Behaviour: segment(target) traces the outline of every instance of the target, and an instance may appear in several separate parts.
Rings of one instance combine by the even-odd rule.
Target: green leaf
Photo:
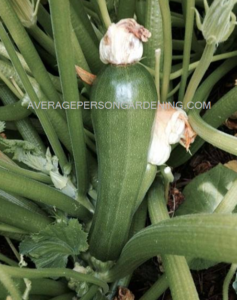
[[[176,216],[199,213],[212,213],[216,208],[222,200],[225,195],[231,186],[233,181],[237,179],[237,173],[221,164],[220,164],[215,167],[209,171],[194,178],[185,188],[183,192],[185,199],[184,203],[180,206],[176,213]],[[193,259],[189,265],[191,269],[195,270],[199,270],[206,269],[216,264],[215,262],[211,262],[200,258]]]
[[[87,238],[87,234],[83,230],[77,219],[71,219],[67,224],[63,223],[59,223],[51,224],[41,231],[40,233],[31,235],[31,236],[26,238],[20,245],[20,252],[21,254],[29,256],[36,265],[37,268],[61,268],[66,267],[69,256],[75,257],[88,249]]]
[[[194,178],[185,188],[183,192],[185,199],[184,203],[180,206],[176,213],[176,216],[181,215],[191,214],[198,213],[212,213],[222,200],[225,195],[232,185],[233,181],[237,179],[237,173],[224,166],[220,164],[215,167],[209,171]]]

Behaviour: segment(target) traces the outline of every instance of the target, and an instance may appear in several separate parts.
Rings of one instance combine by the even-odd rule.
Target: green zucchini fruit
[[[92,115],[92,121],[94,129],[97,148],[98,160],[98,177],[99,181],[98,190],[98,198],[95,212],[89,237],[90,249],[91,255],[102,261],[117,260],[122,249],[127,240],[132,219],[136,209],[136,203],[139,191],[144,175],[146,169],[148,152],[151,136],[151,131],[155,113],[155,109],[152,109],[151,102],[157,102],[157,93],[153,79],[146,69],[139,64],[131,64],[129,65],[108,65],[100,72],[95,81],[91,91]],[[99,109],[100,105],[104,105],[105,109]],[[127,105],[128,109],[123,109],[122,106]],[[117,109],[115,104],[120,105]],[[110,110],[111,104],[114,104]]]

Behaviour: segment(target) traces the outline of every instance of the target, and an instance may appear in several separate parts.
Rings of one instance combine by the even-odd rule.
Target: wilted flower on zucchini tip
[[[37,21],[37,15],[38,9],[40,2],[40,0],[10,0],[10,2],[12,6],[19,18],[24,27],[29,28],[35,25]]]
[[[151,37],[151,33],[147,29],[140,25],[133,19],[124,19],[115,24],[114,23],[110,25],[107,32],[100,42],[100,58],[103,63],[107,64],[109,63],[118,65],[121,64],[130,64],[138,61],[142,58],[143,50],[143,46],[142,42],[147,42],[149,37]]]
[[[195,140],[196,134],[191,127],[188,121],[187,115],[182,109],[178,108],[174,108],[168,104],[159,104],[157,109],[155,118],[152,130],[152,135],[151,142],[148,155],[148,162],[155,165],[163,165],[169,158],[171,151],[171,145],[174,144],[179,143],[186,148],[187,152],[188,151],[190,144]]]
[[[204,4],[206,13],[202,24],[199,13],[195,8],[196,16],[196,21],[198,29],[202,32],[207,44],[214,44],[218,45],[218,44],[227,40],[233,31],[235,27],[236,23],[236,16],[232,11],[234,7],[237,2],[237,0],[214,0],[209,8],[207,1],[208,0],[204,0]]]

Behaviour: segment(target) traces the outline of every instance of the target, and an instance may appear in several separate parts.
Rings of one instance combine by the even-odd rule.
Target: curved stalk
[[[117,263],[111,270],[104,274],[104,277],[109,283],[130,273],[148,259],[158,254],[166,254],[197,257],[214,261],[219,261],[231,263],[237,262],[237,256],[236,249],[237,237],[235,233],[237,226],[237,215],[199,214],[172,218],[161,222],[159,224],[150,226],[136,234],[125,246]]]
[[[209,110],[203,115],[203,120],[213,127],[218,128],[233,112],[237,110],[236,99],[236,94],[237,88],[234,88],[225,95]],[[224,76],[237,65],[237,60],[230,59],[226,61],[211,74],[200,87],[197,91],[193,100],[193,103],[199,102],[199,101],[203,103],[205,98],[209,95],[214,85]],[[191,158],[191,156],[182,146],[177,146],[172,152],[168,164],[172,166],[176,167],[184,163]],[[194,143],[190,146],[190,151],[192,155],[196,153],[204,143],[205,141],[199,137],[197,137]]]
[[[183,104],[185,109],[188,110],[188,103],[192,101],[197,88],[201,81],[210,64],[217,46],[214,44],[207,44],[204,50],[203,54],[199,63],[190,81],[186,92],[183,100]]]
[[[216,129],[205,122],[197,112],[191,112],[189,116],[189,120],[190,124],[194,130],[203,140],[220,149],[234,155],[237,155],[237,138],[233,136],[227,134]]]
[[[96,294],[98,290],[98,286],[92,285],[94,286],[91,286],[89,290],[85,295],[80,298],[80,300],[89,300],[93,299],[93,298]]]
[[[234,275],[237,269],[237,264],[232,264],[225,278],[223,286],[223,300],[229,300],[229,295],[228,290],[229,292],[229,286]]]

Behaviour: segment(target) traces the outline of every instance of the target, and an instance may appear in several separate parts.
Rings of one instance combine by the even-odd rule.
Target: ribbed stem
[[[134,16],[135,10],[136,0],[129,0],[131,1],[124,0],[120,0],[119,2],[117,18],[118,21],[122,19],[129,18],[133,18]]]
[[[166,275],[172,294],[173,300],[177,300],[190,299],[197,300],[199,299],[186,259],[184,257],[168,255],[163,255],[161,256]],[[156,224],[164,220],[169,219],[169,215],[167,210],[166,203],[164,187],[160,179],[154,182],[152,187],[149,191],[148,196],[148,203],[149,213],[152,224]]]
[[[189,120],[190,124],[196,133],[204,140],[216,147],[222,150],[237,156],[237,141],[236,137],[227,134],[216,129],[205,122],[197,112],[193,111],[192,111],[189,116]]]
[[[237,241],[236,231],[237,225],[237,217],[235,214],[231,215],[217,214],[196,214],[186,216],[178,217],[160,222],[159,224],[150,226],[136,234],[125,246],[117,263],[105,276],[106,280],[111,282],[130,273],[148,259],[154,256],[158,253],[168,255],[176,255],[198,257],[214,261],[232,263],[237,261],[236,245]]]
[[[47,217],[40,214],[35,213],[24,208],[20,206],[7,201],[4,198],[0,197],[1,210],[0,213],[0,222],[2,222],[12,226],[16,227],[25,231],[28,233],[31,232],[38,232],[43,228],[50,224],[51,220]],[[21,218],[18,218],[20,214]]]
[[[14,122],[17,128],[24,140],[28,141],[35,145],[37,147],[44,153],[46,152],[46,148],[42,140],[37,131],[33,126],[28,118],[25,118],[25,119]],[[17,103],[17,100],[15,96],[8,90],[6,86],[1,86],[0,89],[0,95],[1,99],[5,106],[6,105],[13,104]]]
[[[6,265],[0,265],[2,270],[8,274],[10,276],[14,278],[22,278],[35,279],[51,277],[61,277],[72,278],[76,280],[77,281],[87,282],[96,285],[100,287],[104,290],[105,294],[108,290],[108,285],[103,281],[91,275],[83,274],[69,269],[59,268],[55,268],[35,269],[21,268],[5,266]]]
[[[169,80],[171,71],[172,61],[172,36],[171,19],[169,3],[169,1],[159,0],[159,2],[163,23],[163,35],[164,43],[163,48],[164,54],[163,75],[163,79],[161,89],[161,102],[166,102],[169,88]]]
[[[73,46],[71,38],[70,6],[69,3],[64,0],[50,0],[50,6],[53,29],[57,59],[63,93],[63,98],[65,102],[72,103],[76,103],[80,100],[79,95],[75,70],[74,58],[71,54],[71,50]],[[87,164],[86,149],[82,116],[82,109],[68,109],[66,112],[69,131],[73,152],[77,181],[78,194],[85,195],[88,189],[88,173]]]
[[[51,54],[54,58],[56,54],[55,51],[53,39],[42,31],[37,25],[36,25],[29,27],[28,31],[33,38],[50,54]]]
[[[195,0],[191,0],[187,1],[184,2],[186,2],[185,9],[186,20],[185,25],[185,38],[184,42],[183,61],[183,65],[182,67],[183,71],[183,75],[182,75],[180,87],[179,92],[179,96],[178,101],[182,101],[184,96],[187,80],[189,74],[188,71],[189,66],[190,62],[190,58],[192,42],[193,31],[194,15]]]
[[[225,95],[210,109],[203,115],[203,120],[213,127],[218,128],[233,112],[237,110],[236,99],[236,92],[237,88],[234,88]],[[203,103],[211,91],[214,85],[224,76],[237,65],[237,59],[230,59],[226,61],[211,74],[200,87],[197,91],[193,100],[193,103],[199,102],[199,101]],[[168,162],[169,165],[176,167],[182,164],[192,157],[190,155],[183,147],[179,146],[172,151],[170,159]],[[198,151],[205,141],[199,137],[197,137],[194,143],[191,145],[190,150],[193,155]]]
[[[214,44],[207,44],[205,48],[200,61],[190,81],[186,92],[183,100],[183,104],[185,109],[188,110],[188,103],[192,101],[197,88],[201,81],[210,64],[217,46]]]
[[[148,41],[144,44],[144,52],[143,56],[144,58],[142,61],[145,65],[153,69],[155,69],[156,59],[155,51],[159,48],[161,52],[160,54],[161,58],[160,59],[160,70],[163,70],[163,58],[165,54],[163,50],[163,34],[164,36],[163,27],[163,23],[160,6],[159,1],[155,0],[149,0],[145,2],[146,6],[145,13],[146,13],[145,20],[145,28],[146,28],[151,32],[151,36]]]
[[[21,176],[9,171],[0,168],[0,174],[1,178],[0,185],[0,189],[12,193],[34,200],[34,201],[46,204],[62,210],[72,216],[78,217],[80,219],[85,220],[90,218],[90,214],[80,203],[64,194],[55,189],[51,187],[26,177]]]
[[[231,187],[228,191],[225,196],[216,208],[215,211],[215,213],[231,213],[235,208],[237,204],[237,179],[236,182],[235,180],[231,186]]]
[[[80,300],[92,300],[93,298],[96,294],[98,290],[98,286],[92,285],[94,286],[91,286],[89,290],[85,295],[80,298]]]
[[[9,295],[13,298],[11,299],[18,300],[22,300],[20,293],[16,287],[13,281],[9,275],[4,269],[0,263],[0,282],[2,283],[9,293]]]
[[[12,62],[16,69],[24,87],[28,95],[33,102],[40,105],[39,99],[36,94],[23,67],[22,66],[15,52],[14,47],[5,30],[2,24],[0,24],[0,35],[3,42],[12,60]],[[38,116],[44,129],[46,134],[48,137],[52,147],[55,153],[58,158],[63,171],[68,168],[68,163],[67,158],[58,139],[57,135],[47,115],[47,111],[40,109],[36,109],[37,116]]]
[[[98,6],[99,6],[102,18],[103,21],[107,29],[111,24],[111,22],[107,7],[106,1],[104,0],[97,0]]]
[[[0,3],[0,13],[1,17],[8,29],[13,39],[23,56],[32,72],[32,73],[46,95],[49,100],[56,102],[60,102],[60,99],[46,70],[34,46],[25,29],[22,25],[15,12],[11,6],[10,2],[7,0],[2,0]]]

